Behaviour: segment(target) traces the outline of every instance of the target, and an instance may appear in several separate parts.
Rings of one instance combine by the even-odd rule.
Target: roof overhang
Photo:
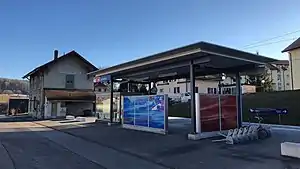
[[[29,77],[39,72],[44,70],[44,69],[65,59],[72,57],[79,60],[80,61],[84,64],[86,69],[89,71],[95,71],[99,69],[96,67],[82,56],[80,54],[73,50],[74,51],[68,52],[68,53],[61,56],[56,59],[50,61],[34,69],[22,77],[24,79]]]
[[[291,52],[289,51],[295,50],[300,48],[300,37],[297,39],[291,44],[282,51],[282,53],[287,52]]]
[[[110,75],[114,78],[125,78],[143,81],[152,80],[158,80],[176,78],[189,77],[189,66],[192,60],[196,68],[195,75],[202,75],[222,73],[244,72],[257,69],[269,62],[277,61],[274,59],[262,56],[241,51],[205,42],[198,43],[165,52],[125,63],[89,73],[89,75],[98,76],[103,76]]]
[[[92,91],[73,90],[68,90],[46,89],[45,92],[45,96],[46,96],[48,100],[65,100],[72,101],[81,100],[85,100],[94,101],[95,99],[95,93]]]

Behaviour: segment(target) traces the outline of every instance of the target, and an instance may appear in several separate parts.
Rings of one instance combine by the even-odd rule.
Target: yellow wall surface
[[[290,75],[291,79],[291,83],[293,84],[293,89],[295,90],[300,89],[300,48],[293,50],[289,52],[290,54],[290,63],[291,71]]]
[[[9,99],[10,98],[8,94],[0,94],[0,103],[8,103]]]
[[[22,95],[10,94],[12,95],[8,94],[0,94],[0,103],[8,103],[9,101],[9,99],[28,99],[28,96],[26,95]]]

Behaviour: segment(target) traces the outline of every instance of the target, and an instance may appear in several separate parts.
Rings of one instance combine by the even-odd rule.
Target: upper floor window
[[[74,88],[74,75],[73,74],[70,74],[66,75],[66,83],[65,84],[66,88]]]

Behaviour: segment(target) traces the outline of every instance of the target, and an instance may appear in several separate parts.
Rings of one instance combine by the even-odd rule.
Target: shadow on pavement
[[[224,143],[212,143],[212,139],[207,139],[199,141],[193,141],[186,139],[190,126],[185,124],[179,125],[173,121],[169,126],[170,131],[167,135],[163,135],[139,131],[124,129],[119,125],[115,125],[109,126],[104,123],[92,123],[79,125],[70,123],[70,124],[60,121],[52,121],[53,125],[49,122],[39,121],[34,122],[51,128],[81,139],[128,155],[137,157],[144,160],[173,168],[193,169],[206,168],[226,168],[231,169],[250,168],[269,169],[300,168],[300,160],[280,156],[280,143],[284,141],[289,141],[300,142],[300,131],[275,131],[272,137],[266,140],[250,143],[238,145],[227,145]],[[47,133],[52,131],[43,131]]]

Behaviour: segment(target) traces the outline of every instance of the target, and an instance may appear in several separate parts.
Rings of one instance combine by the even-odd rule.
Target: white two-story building
[[[45,64],[41,65],[25,75],[23,78],[27,78],[30,82],[30,91],[29,98],[30,96],[29,112],[34,117],[39,118],[54,118],[64,116],[68,114],[77,116],[82,115],[93,110],[93,103],[95,100],[95,96],[93,90],[93,77],[88,77],[87,73],[98,69],[76,52],[72,51],[59,57],[58,51],[55,50],[53,59]]]
[[[160,94],[168,94],[169,97],[175,99],[179,99],[183,97],[185,97],[186,93],[190,93],[190,83],[188,80],[184,79],[177,79],[175,80],[161,81],[156,83],[157,89],[157,93]],[[209,94],[218,94],[219,92],[219,82],[218,78],[216,78],[212,76],[213,77],[207,78],[199,78],[201,77],[196,78],[195,83],[195,91],[196,93]],[[221,88],[221,93],[224,94],[235,94],[236,90],[235,82],[233,78],[227,77],[221,81],[220,80],[220,84],[224,87]],[[242,89],[242,93],[252,93],[256,92],[256,87],[251,85],[245,85],[245,76],[241,76]]]
[[[291,44],[282,51],[283,52],[287,52],[289,57],[289,73],[290,87],[292,90],[296,90],[300,89],[300,38],[299,38]]]

